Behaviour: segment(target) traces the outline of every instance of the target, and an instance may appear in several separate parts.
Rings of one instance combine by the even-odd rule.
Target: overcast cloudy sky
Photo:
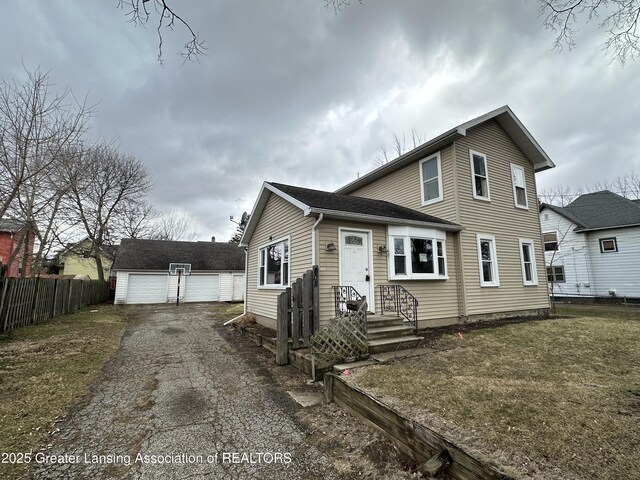
[[[269,180],[331,191],[374,168],[378,145],[391,142],[392,133],[415,130],[429,138],[487,111],[508,103],[558,166],[538,176],[539,188],[558,184],[585,185],[640,169],[640,60],[621,68],[601,52],[602,33],[593,27],[582,27],[574,51],[553,51],[554,33],[543,29],[537,14],[538,0],[398,1],[364,0],[363,4],[355,3],[336,16],[321,0],[238,1],[174,1],[180,14],[199,32],[208,50],[198,63],[183,63],[176,53],[187,38],[181,29],[165,33],[164,66],[158,65],[154,24],[142,29],[128,23],[116,0],[88,1],[52,0],[4,0],[0,33],[0,77],[22,79],[24,67],[45,69],[60,89],[68,84],[77,96],[88,94],[90,103],[99,103],[92,134],[118,139],[122,150],[134,154],[146,164],[156,180],[151,200],[157,208],[180,208],[192,216],[201,239],[228,240],[235,226],[227,219],[251,209],[262,181]]]

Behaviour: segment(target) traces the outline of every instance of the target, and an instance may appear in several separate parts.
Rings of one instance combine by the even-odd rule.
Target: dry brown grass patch
[[[436,341],[433,354],[356,372],[352,379],[361,387],[400,401],[418,415],[424,411],[441,420],[456,439],[516,469],[523,475],[535,478],[582,478],[615,479],[633,478],[640,470],[640,457],[637,450],[640,443],[640,395],[640,318],[631,314],[530,322],[466,332],[463,340],[449,334]]]

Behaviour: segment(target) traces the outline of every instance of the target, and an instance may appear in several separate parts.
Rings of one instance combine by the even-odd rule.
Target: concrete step
[[[404,320],[400,317],[388,315],[380,315],[372,314],[367,316],[367,323],[370,329],[372,326],[373,328],[389,326],[399,326],[404,324]]]
[[[388,338],[368,341],[369,351],[371,354],[396,351],[413,348],[417,346],[425,337],[411,335],[411,336]]]
[[[413,335],[414,331],[412,326],[404,325],[396,325],[379,327],[368,325],[367,336],[368,340],[375,340],[385,338],[389,338],[405,336],[409,336]]]

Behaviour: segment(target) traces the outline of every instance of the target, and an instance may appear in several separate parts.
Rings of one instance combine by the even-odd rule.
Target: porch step
[[[368,341],[369,351],[371,354],[409,349],[415,347],[425,338],[420,336],[410,335],[411,336],[406,336],[373,340]]]
[[[391,338],[405,336],[412,336],[414,331],[412,326],[405,325],[379,326],[373,326],[369,323],[367,332],[367,336],[368,340],[376,340],[386,338]]]
[[[401,326],[406,322],[400,317],[388,315],[367,314],[367,322],[368,328],[373,328],[393,326]]]

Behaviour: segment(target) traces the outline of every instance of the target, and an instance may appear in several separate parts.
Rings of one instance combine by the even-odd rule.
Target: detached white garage
[[[169,264],[174,263],[191,264],[191,274],[180,277],[180,302],[243,301],[245,280],[244,267],[245,258],[244,250],[233,244],[210,242],[180,242],[153,240],[123,239],[118,249],[112,270],[116,275],[115,304],[144,304],[175,303],[178,292],[178,276],[169,275]]]

